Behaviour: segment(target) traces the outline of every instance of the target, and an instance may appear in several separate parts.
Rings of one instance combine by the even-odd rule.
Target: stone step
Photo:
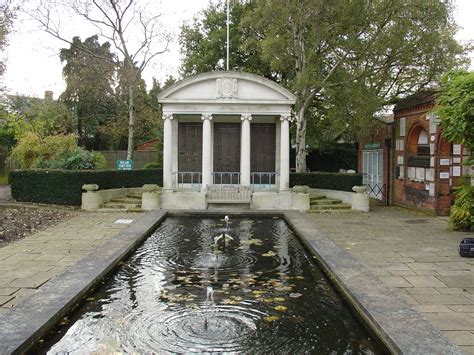
[[[313,205],[319,205],[334,204],[338,204],[342,203],[342,201],[337,199],[333,199],[325,198],[327,199],[322,199],[310,201],[310,204]]]
[[[110,208],[106,208],[102,207],[97,210],[99,212],[136,212],[138,213],[143,212],[145,211],[140,208],[124,209]]]
[[[101,208],[114,209],[121,209],[126,210],[136,208],[141,208],[141,204],[133,203],[124,203],[112,202],[108,202],[101,205]]]
[[[123,197],[125,198],[120,198],[112,199],[108,202],[116,203],[127,204],[141,204],[141,196],[140,198],[130,197]]]
[[[351,205],[342,203],[337,203],[339,204],[325,204],[313,205],[311,206],[311,210],[340,210],[351,209]]]
[[[313,210],[308,210],[307,213],[312,214],[332,213],[334,214],[341,213],[361,213],[361,211],[358,211],[350,209],[315,209]]]
[[[141,201],[142,197],[142,193],[131,193],[126,196],[127,198],[140,199]]]
[[[310,194],[310,201],[317,200],[326,199],[326,196],[321,194]]]

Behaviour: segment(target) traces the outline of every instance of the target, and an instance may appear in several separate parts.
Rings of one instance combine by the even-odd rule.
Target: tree
[[[406,94],[430,84],[446,70],[457,64],[455,55],[462,54],[462,49],[454,39],[454,27],[450,21],[450,7],[447,2],[436,0],[396,0],[375,2],[335,0],[330,2],[314,0],[299,1],[295,0],[257,0],[258,5],[250,16],[246,18],[247,23],[265,32],[262,47],[263,58],[270,63],[272,69],[288,73],[289,85],[297,94],[296,119],[297,170],[306,171],[306,133],[308,120],[307,111],[315,99],[326,100],[328,91],[361,86],[371,102],[379,101],[379,106],[397,96]],[[348,105],[348,112],[360,109],[361,105]]]
[[[181,69],[183,75],[187,76],[210,71],[225,70],[226,58],[226,22],[227,18],[225,1],[220,1],[216,3],[211,3],[200,15],[195,17],[192,24],[184,24],[181,28],[181,33],[179,39],[183,61]],[[230,10],[231,25],[230,38],[230,69],[249,72],[276,79],[268,64],[262,61],[260,48],[257,43],[261,34],[253,32],[253,28],[240,26],[242,20],[255,6],[255,2],[243,2],[232,0]]]
[[[0,6],[0,53],[3,54],[4,49],[7,43],[7,36],[11,29],[14,12],[9,2],[5,1]],[[5,66],[4,62],[0,60],[0,78],[2,77],[5,70]],[[2,90],[3,92],[3,87]]]
[[[260,60],[248,60],[245,65],[256,65],[250,70],[247,66],[244,70],[258,72],[266,65],[270,69],[264,75],[275,80],[296,94],[296,121],[297,171],[306,171],[307,131],[316,131],[321,121],[334,123],[334,135],[356,132],[366,125],[376,111],[396,97],[409,94],[433,83],[448,69],[459,65],[463,49],[453,38],[455,27],[451,19],[451,3],[440,0],[389,0],[374,2],[362,0],[351,1],[341,0],[326,1],[316,0],[256,0],[251,2],[242,2],[243,13],[237,26],[239,33],[245,34],[233,51],[242,51],[244,56],[258,56]],[[216,56],[198,58],[198,53],[209,52],[224,52],[217,37],[224,37],[211,26],[206,26],[206,19],[213,20],[216,16],[213,11],[207,11],[202,21],[195,22],[192,31],[183,27],[182,37],[185,71],[208,69],[200,60],[207,60],[215,69]]]
[[[103,149],[100,134],[101,127],[107,124],[108,120],[116,114],[116,105],[114,88],[115,84],[115,73],[114,56],[110,51],[110,45],[107,41],[101,45],[98,41],[98,36],[92,36],[83,41],[78,37],[73,38],[70,47],[61,49],[60,58],[64,64],[63,73],[66,83],[66,90],[61,94],[60,99],[69,107],[76,117],[77,123],[78,143],[89,149]]]
[[[74,118],[71,112],[65,104],[48,99],[41,99],[22,96],[8,96],[8,100],[4,108],[3,129],[11,135],[13,142],[17,142],[28,133],[34,133],[40,137],[45,137],[45,136],[70,134],[74,132]]]
[[[128,125],[127,159],[132,159],[134,146],[135,106],[135,89],[140,81],[142,72],[152,59],[166,51],[170,40],[169,36],[162,27],[158,26],[159,15],[147,16],[151,3],[146,6],[140,7],[137,0],[86,0],[82,1],[69,0],[65,2],[76,14],[96,27],[101,36],[112,43],[118,53],[117,57],[112,61],[121,72],[127,82],[128,91],[127,95]],[[52,17],[51,10],[47,3],[43,3],[31,14],[41,24],[46,32],[61,40],[71,44],[71,41],[63,36],[57,24]],[[158,40],[162,40],[162,49],[155,49],[153,45]],[[139,38],[135,47],[129,37]],[[108,57],[96,56],[106,61],[110,61]],[[84,47],[78,47],[86,52],[93,54]]]
[[[460,71],[451,72],[444,76],[441,87],[440,94],[437,100],[437,108],[435,112],[439,115],[442,132],[443,136],[451,142],[464,145],[468,150],[470,155],[468,160],[464,164],[470,166],[472,171],[474,164],[474,72]],[[450,218],[450,224],[452,228],[462,230],[468,230],[474,228],[474,176],[471,176],[471,181],[466,177],[461,185],[457,190],[454,205],[451,209]]]

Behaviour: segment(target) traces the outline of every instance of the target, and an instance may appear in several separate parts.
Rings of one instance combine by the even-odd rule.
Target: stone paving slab
[[[117,219],[111,215],[90,214],[88,220],[100,220],[105,223],[95,223],[94,225],[98,232],[109,229],[113,232],[105,247],[96,249],[73,266],[57,276],[53,276],[47,283],[37,289],[29,288],[23,288],[16,292],[25,291],[31,292],[22,303],[6,311],[0,310],[0,353],[23,353],[30,350],[35,341],[39,339],[62,317],[95,285],[101,280],[127,255],[152,232],[165,216],[167,212],[159,211],[152,211],[144,215],[134,214],[132,219],[136,222],[129,225],[124,225],[120,228],[106,228]],[[94,228],[89,225],[89,232]],[[58,240],[51,238],[52,243]],[[85,220],[80,221],[85,224]]]
[[[311,215],[312,220],[327,231],[335,243],[353,255],[372,271],[384,283],[398,293],[424,315],[427,319],[464,350],[468,354],[474,354],[472,321],[474,312],[474,258],[461,258],[456,250],[460,240],[474,234],[448,231],[446,218],[433,217],[396,207],[375,207],[374,211],[367,214],[350,214],[319,215],[315,214]],[[426,222],[419,224],[406,223],[415,220],[422,220]]]
[[[55,226],[0,248],[0,309],[8,309],[16,306],[37,290],[40,289],[70,266],[101,246],[122,230],[128,226],[127,224],[114,224],[117,219],[129,219],[138,220],[143,214],[135,213],[118,212],[116,213],[80,213],[76,216]]]

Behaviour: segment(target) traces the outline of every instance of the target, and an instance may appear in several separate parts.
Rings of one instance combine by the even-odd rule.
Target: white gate
[[[368,190],[369,196],[382,200],[385,194],[385,186],[383,180],[383,149],[378,149],[374,150],[363,150],[363,184],[368,186]]]

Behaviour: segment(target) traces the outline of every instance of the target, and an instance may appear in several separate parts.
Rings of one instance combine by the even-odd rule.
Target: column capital
[[[163,120],[168,120],[166,119],[173,120],[174,116],[173,118],[173,113],[164,113],[162,117]]]
[[[212,114],[202,114],[201,116],[201,120],[207,120],[211,121],[213,118]]]
[[[252,119],[252,115],[250,114],[241,114],[241,121],[245,121],[246,120],[251,121]]]
[[[290,122],[292,121],[291,116],[291,114],[281,114],[280,117],[280,121],[286,121]]]

